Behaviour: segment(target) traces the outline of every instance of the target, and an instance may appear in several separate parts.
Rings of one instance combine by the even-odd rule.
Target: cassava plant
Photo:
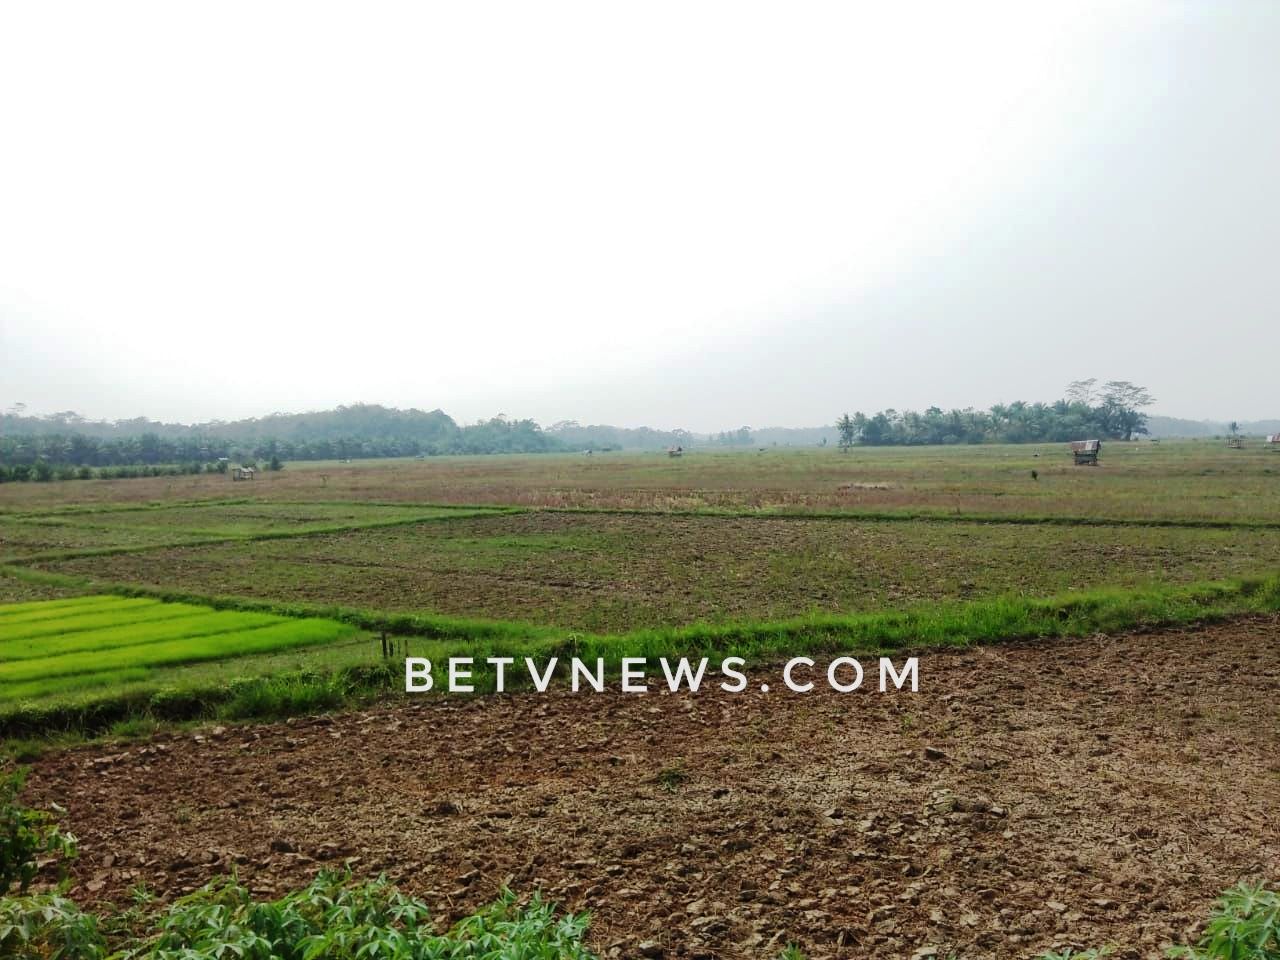
[[[1243,883],[1223,893],[1217,902],[1200,943],[1196,946],[1175,948],[1169,952],[1169,957],[1187,960],[1280,960],[1280,892]]]
[[[40,858],[47,857],[75,858],[77,841],[71,834],[63,832],[49,812],[28,808],[20,803],[18,797],[26,779],[28,769],[20,767],[0,775],[0,897],[15,890],[24,893],[38,871]]]

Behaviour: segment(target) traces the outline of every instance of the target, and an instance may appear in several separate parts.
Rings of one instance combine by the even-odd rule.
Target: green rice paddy
[[[214,609],[197,605],[112,596],[92,596],[0,606],[0,704],[38,698],[49,698],[89,688],[143,680],[156,669],[292,650],[352,638],[359,632],[351,625],[320,618],[290,618],[264,613]]]

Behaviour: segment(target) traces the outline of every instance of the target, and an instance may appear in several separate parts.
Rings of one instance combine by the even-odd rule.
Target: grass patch
[[[32,638],[9,639],[0,625],[0,661],[19,661],[79,652],[130,647],[161,641],[208,636],[255,628],[279,622],[278,618],[265,614],[233,614],[211,611],[206,608],[192,607],[189,614],[172,618],[129,623],[105,628]]]
[[[229,624],[227,630],[213,635],[185,636],[178,639],[13,661],[0,661],[0,699],[14,699],[5,696],[9,684],[38,684],[31,696],[40,696],[58,692],[67,678],[82,678],[90,674],[107,674],[210,660],[227,660],[251,654],[333,642],[351,635],[351,627],[332,620],[281,620],[267,625],[244,627]]]
[[[58,601],[37,601],[25,604],[0,605],[0,638],[16,637],[21,631],[30,628],[38,629],[40,624],[52,622],[71,622],[80,618],[110,614],[114,611],[122,611],[150,604],[144,599],[135,599],[110,595],[92,595],[76,598],[76,602],[63,605]]]
[[[0,657],[3,657],[3,648],[9,643],[17,641],[30,641],[44,637],[62,637],[84,631],[96,631],[125,624],[131,625],[188,616],[201,612],[197,607],[184,604],[165,604],[140,599],[132,601],[77,609],[69,614],[15,623],[0,623]]]

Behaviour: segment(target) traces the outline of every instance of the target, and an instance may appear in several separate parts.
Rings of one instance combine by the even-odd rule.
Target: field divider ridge
[[[150,544],[139,544],[57,551],[48,551],[22,556],[9,556],[0,558],[0,565],[19,565],[128,554],[170,549],[200,547],[229,543],[244,543],[331,535],[359,531],[457,520],[490,515],[509,515],[527,512],[527,508],[479,508],[453,515],[417,516],[309,528],[301,530],[271,530],[254,533],[238,533]]]
[[[1109,527],[1146,527],[1202,529],[1280,529],[1280,520],[1217,520],[1206,518],[1175,518],[1093,517],[1049,515],[868,511],[802,511],[767,509],[750,510],[730,508],[687,508],[675,510],[658,510],[623,507],[573,507],[531,506],[523,511],[560,514],[607,515],[650,517],[849,521],[854,522],[921,522],[992,525]]]

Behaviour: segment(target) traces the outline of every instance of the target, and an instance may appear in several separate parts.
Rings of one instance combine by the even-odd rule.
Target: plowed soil
[[[358,874],[385,873],[438,907],[443,921],[482,905],[505,884],[592,913],[591,941],[602,956],[773,957],[791,940],[813,957],[1027,957],[1056,945],[1115,944],[1118,957],[1152,957],[1194,934],[1216,893],[1243,878],[1280,882],[1280,618],[1261,618],[1195,629],[922,654],[920,693],[782,693],[776,668],[760,665],[746,694],[518,694],[471,699],[427,699],[354,714],[165,736],[140,746],[81,748],[38,762],[28,793],[64,804],[84,850],[75,871],[76,899],[123,902],[137,882],[171,898],[233,867],[260,894],[284,893],[323,866],[349,862]]]

